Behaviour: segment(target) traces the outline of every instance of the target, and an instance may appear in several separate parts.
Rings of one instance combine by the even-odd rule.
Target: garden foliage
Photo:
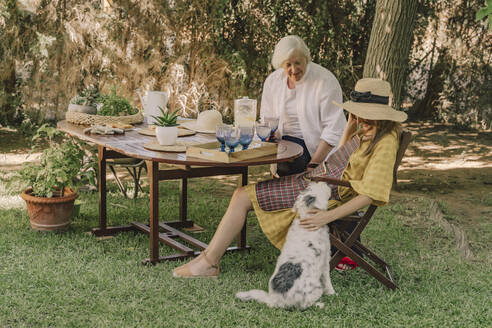
[[[48,143],[48,147],[41,152],[40,163],[25,163],[20,171],[19,179],[27,186],[32,187],[33,195],[40,197],[51,197],[63,195],[65,187],[69,187],[73,188],[84,183],[95,184],[95,179],[94,160],[84,161],[86,154],[83,148],[84,144],[76,139],[63,136],[62,132],[45,124],[37,130],[32,139],[36,145],[44,141]],[[38,149],[34,145],[33,150]]]
[[[288,34],[297,34],[305,40],[311,51],[313,61],[330,69],[340,81],[346,97],[357,79],[361,78],[373,20],[376,0],[287,0],[283,1],[205,0],[162,1],[152,0],[76,0],[30,1],[0,0],[0,124],[18,125],[26,116],[35,120],[52,120],[62,118],[70,99],[90,85],[95,85],[105,94],[116,82],[124,97],[132,100],[132,105],[139,105],[134,89],[170,90],[169,106],[171,111],[179,110],[182,116],[194,116],[199,111],[215,108],[231,119],[233,99],[244,96],[260,99],[264,79],[271,71],[270,59],[276,41]],[[490,128],[491,115],[491,50],[492,40],[485,21],[475,22],[475,14],[483,4],[466,0],[421,0],[406,85],[406,109],[417,118],[426,117],[483,128]]]

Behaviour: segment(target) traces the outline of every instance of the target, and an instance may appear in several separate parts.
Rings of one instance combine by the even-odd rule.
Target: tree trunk
[[[0,62],[0,125],[11,125],[15,123],[14,120],[16,112],[17,95],[16,88],[16,77],[15,64],[13,60],[6,59],[2,62]]]
[[[365,61],[363,76],[379,78],[386,80],[391,84],[393,95],[393,107],[397,109],[401,108],[402,97],[402,93],[406,77],[409,54],[413,38],[413,30],[416,14],[418,4],[418,0],[377,0],[376,7],[376,11]]]

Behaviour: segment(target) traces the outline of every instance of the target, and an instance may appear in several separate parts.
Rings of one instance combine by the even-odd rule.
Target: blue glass
[[[239,139],[226,139],[226,144],[229,148],[229,152],[234,152],[234,148],[239,144]]]
[[[279,118],[273,117],[265,117],[265,124],[270,127],[270,138],[273,139],[274,139],[274,135],[278,128],[279,120]]]
[[[248,149],[248,147],[252,141],[254,133],[253,126],[241,126],[239,127],[240,131],[240,135],[239,142],[243,147],[242,149],[244,150]]]
[[[225,152],[225,141],[224,137],[222,137],[216,136],[217,140],[219,141],[221,145],[220,148],[221,146],[220,150],[221,152]]]
[[[229,147],[229,151],[230,153],[234,152],[234,148],[239,144],[240,136],[240,132],[239,128],[233,127],[229,127],[225,132],[225,142],[228,147]]]
[[[259,138],[264,142],[270,136],[270,132],[271,130],[269,126],[265,125],[257,125],[256,128],[256,132]]]
[[[241,135],[240,140],[239,138],[239,142],[242,146],[244,151],[245,150],[246,150],[251,143],[252,141],[253,136],[251,135]]]
[[[221,146],[220,150],[221,152],[225,152],[225,131],[227,127],[228,126],[222,125],[217,125],[216,128],[216,137],[219,142],[220,142]]]

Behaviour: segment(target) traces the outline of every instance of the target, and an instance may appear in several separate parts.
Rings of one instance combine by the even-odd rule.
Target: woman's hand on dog
[[[334,220],[334,219],[335,218],[331,219],[330,211],[319,210],[317,209],[313,209],[308,211],[309,216],[302,218],[299,222],[301,227],[309,231],[315,231],[317,230],[324,225]]]

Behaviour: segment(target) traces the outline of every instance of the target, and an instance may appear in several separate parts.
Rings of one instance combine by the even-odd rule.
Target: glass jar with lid
[[[250,99],[246,97],[234,100],[234,126],[253,126],[256,120],[257,106],[257,99]]]

